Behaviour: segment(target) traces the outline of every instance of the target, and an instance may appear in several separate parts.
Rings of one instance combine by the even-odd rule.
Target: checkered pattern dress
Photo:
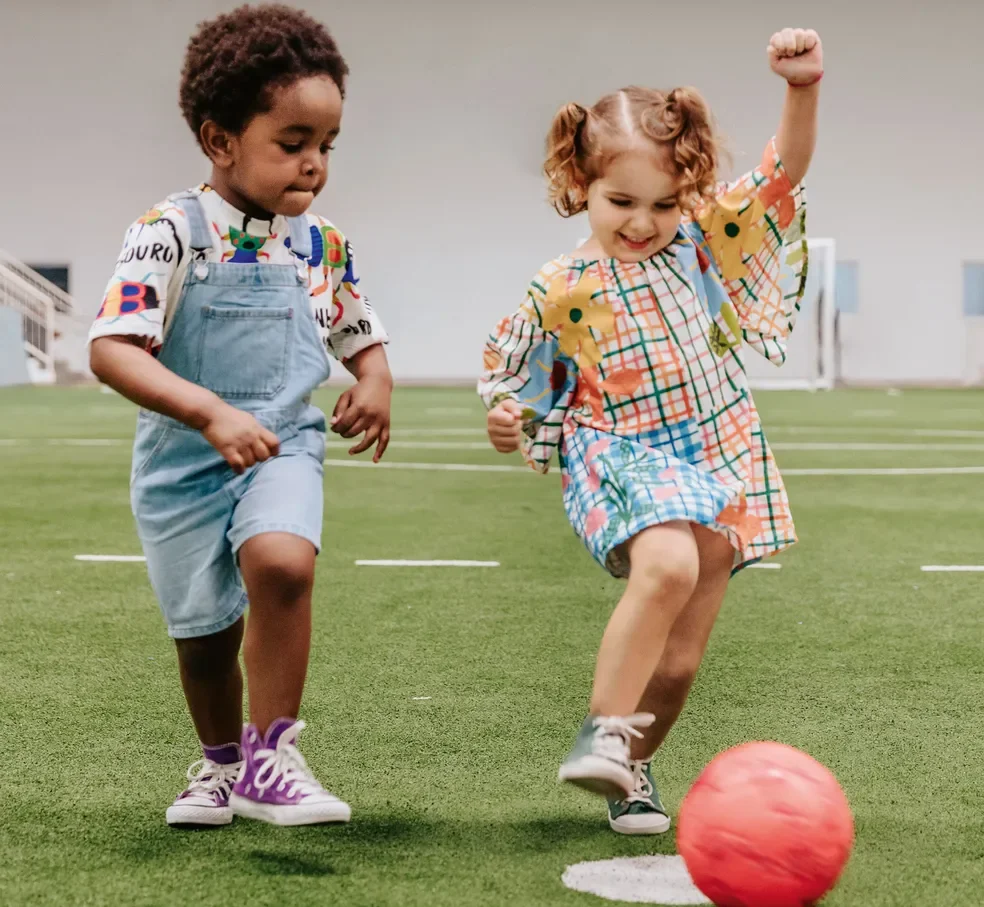
[[[647,527],[679,519],[700,524],[725,535],[736,550],[735,570],[796,542],[787,497],[748,388],[743,362],[746,346],[781,366],[806,283],[805,190],[792,186],[771,141],[757,169],[719,190],[715,199],[684,220],[673,243],[643,263],[561,257],[547,264],[532,282],[520,310],[501,321],[487,343],[479,392],[489,408],[509,397],[524,404],[525,458],[534,469],[545,473],[556,455],[560,460],[567,517],[593,556],[616,577],[629,574],[624,543]]]

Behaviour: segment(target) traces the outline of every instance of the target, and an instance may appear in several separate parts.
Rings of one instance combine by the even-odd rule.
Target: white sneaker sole
[[[276,805],[260,803],[233,793],[230,798],[230,808],[235,815],[280,826],[299,826],[350,822],[352,808],[341,800],[324,802],[307,805]]]
[[[565,763],[559,768],[558,781],[570,783],[592,793],[611,799],[621,799],[627,797],[633,788],[634,782],[632,772],[626,768],[622,768],[610,760],[589,754],[571,763]]]
[[[232,823],[234,816],[233,810],[229,807],[217,807],[186,805],[175,804],[168,808],[166,815],[166,821],[169,826],[223,826]]]
[[[662,834],[668,831],[672,824],[669,816],[654,813],[639,815],[628,815],[615,819],[608,817],[610,828],[617,833],[625,835],[655,835]]]

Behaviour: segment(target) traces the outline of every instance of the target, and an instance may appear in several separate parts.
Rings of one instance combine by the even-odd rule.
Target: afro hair
[[[282,4],[245,5],[200,24],[188,43],[181,77],[180,105],[184,118],[201,144],[201,126],[207,119],[234,133],[241,133],[253,117],[270,109],[273,91],[309,76],[326,76],[332,79],[343,96],[348,68],[334,40],[326,28],[306,13]]]

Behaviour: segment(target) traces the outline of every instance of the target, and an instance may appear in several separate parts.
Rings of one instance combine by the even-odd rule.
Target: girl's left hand
[[[768,54],[771,70],[795,87],[816,83],[823,74],[822,44],[817,32],[811,29],[797,29],[787,28],[772,35],[768,48]]]

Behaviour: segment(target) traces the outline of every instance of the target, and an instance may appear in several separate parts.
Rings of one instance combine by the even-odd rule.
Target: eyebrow
[[[282,133],[299,133],[305,136],[310,136],[314,134],[314,130],[310,125],[297,124],[283,127],[280,131]],[[329,131],[326,136],[329,138],[336,138],[340,133],[340,127]]]

